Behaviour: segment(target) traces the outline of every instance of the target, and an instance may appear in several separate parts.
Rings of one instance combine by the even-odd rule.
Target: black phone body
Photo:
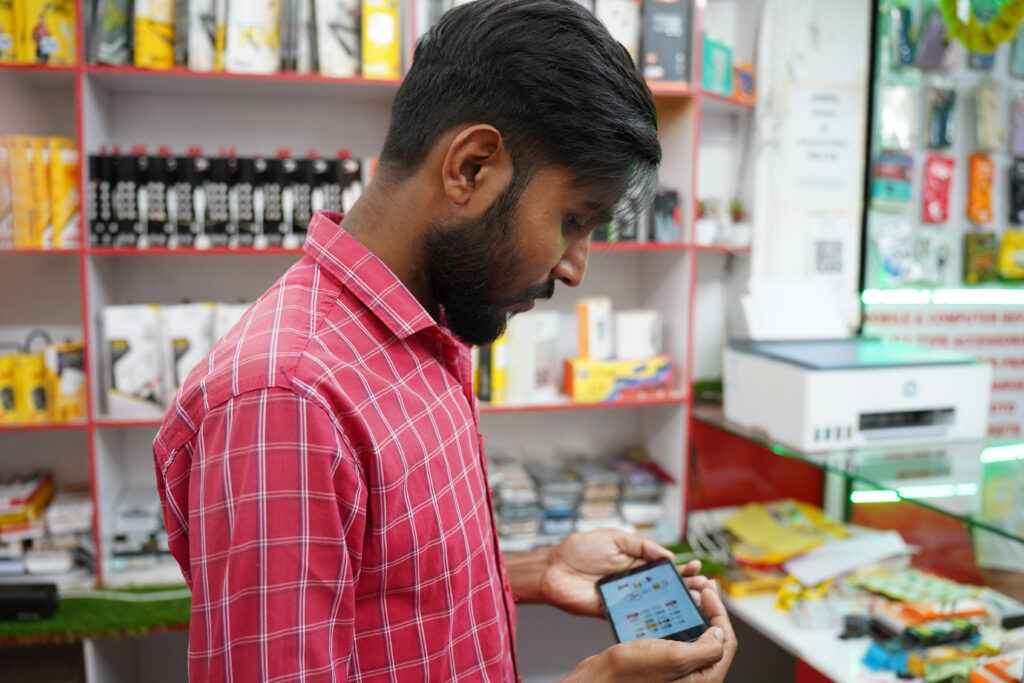
[[[671,560],[661,559],[635,568],[604,577],[597,582],[597,590],[618,643],[647,638],[660,638],[688,642],[698,639],[711,625],[694,601],[688,588]]]

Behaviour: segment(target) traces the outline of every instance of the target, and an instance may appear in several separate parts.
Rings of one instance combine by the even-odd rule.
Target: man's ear
[[[445,195],[455,206],[457,212],[468,217],[474,217],[483,213],[512,179],[514,165],[505,147],[503,137],[495,127],[484,124],[476,124],[458,132],[450,144],[442,166],[442,179]]]

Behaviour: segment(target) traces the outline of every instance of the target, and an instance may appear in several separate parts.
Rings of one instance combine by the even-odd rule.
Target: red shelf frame
[[[589,248],[593,252],[630,252],[653,251],[679,251],[688,249],[689,245],[683,242],[667,242],[663,243],[657,242],[612,242],[592,241]]]
[[[656,97],[671,98],[669,97],[682,98],[688,98],[694,96],[696,92],[692,85],[688,82],[682,81],[678,82],[670,81],[662,81],[648,80],[647,84],[652,94]]]
[[[361,77],[338,78],[325,76],[318,74],[302,74],[287,72],[279,72],[271,74],[249,74],[220,71],[196,71],[183,68],[161,69],[150,69],[131,66],[118,66],[98,64],[87,64],[79,67],[85,74],[106,75],[142,75],[161,78],[165,77],[170,78],[215,79],[242,81],[288,82],[302,82],[332,84],[351,84],[397,88],[402,79],[372,79]]]
[[[68,249],[27,249],[23,248],[5,249],[0,249],[0,256],[9,255],[25,256],[48,255],[77,255],[81,253],[82,249],[77,247]]]
[[[71,421],[73,422],[59,423],[48,422],[44,423],[8,424],[0,425],[0,433],[11,432],[56,432],[79,431],[87,431],[89,426],[89,421],[85,420]]]
[[[631,399],[594,403],[575,403],[571,402],[548,404],[522,405],[493,405],[485,403],[480,404],[480,414],[525,413],[534,413],[599,410],[686,404],[689,399],[687,395],[681,392],[672,392],[662,395],[639,399]]]
[[[743,101],[731,96],[727,96],[701,89],[700,92],[700,97],[718,102],[740,109],[751,110],[755,109],[755,103]]]
[[[115,418],[99,416],[94,418],[91,422],[91,426],[96,429],[127,428],[144,428],[149,427],[156,428],[162,425],[163,418],[142,418],[138,419],[128,418]]]
[[[751,254],[751,246],[734,246],[713,244],[709,245],[699,244],[694,244],[690,247],[699,252],[725,253],[739,255]]]
[[[46,72],[50,73],[73,74],[78,71],[78,66],[73,66],[61,65],[53,66],[38,64],[22,64],[0,63],[0,71]]]
[[[297,248],[270,247],[263,249],[257,249],[249,247],[232,248],[228,247],[212,247],[208,249],[155,247],[147,248],[125,247],[90,247],[85,249],[85,254],[93,256],[116,256],[120,257],[151,256],[212,256],[235,255],[243,256],[256,255],[300,255],[304,253],[301,247]]]

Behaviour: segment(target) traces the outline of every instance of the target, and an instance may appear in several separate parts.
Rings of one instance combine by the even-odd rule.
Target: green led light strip
[[[980,459],[982,463],[991,463],[1018,460],[1024,460],[1024,444],[1013,444],[1004,446],[992,447],[986,448],[982,453]]]
[[[925,485],[904,487],[894,490],[877,490],[855,491],[851,493],[850,500],[854,503],[867,503],[896,502],[901,499],[946,498],[950,497],[975,495],[977,491],[977,485],[972,483]]]
[[[927,304],[964,305],[1024,305],[1024,288],[1012,289],[938,289],[934,290],[922,289],[865,289],[862,294],[862,302],[866,305],[886,304],[893,305],[923,305]]]

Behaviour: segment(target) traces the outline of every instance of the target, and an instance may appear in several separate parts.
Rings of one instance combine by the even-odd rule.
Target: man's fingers
[[[679,568],[680,574],[685,577],[698,577],[701,567],[701,561],[695,558]],[[696,588],[698,587],[690,585],[691,587]]]
[[[692,590],[701,591],[707,585],[709,580],[706,576],[698,575],[696,576],[689,576],[684,579],[687,586]]]
[[[650,539],[639,535],[620,531],[615,537],[616,544],[620,551],[629,556],[647,561],[652,561],[664,558],[669,559],[674,559],[674,554],[667,549]]]
[[[724,654],[723,642],[717,637],[722,631],[715,629],[710,629],[696,641],[689,643],[660,639],[647,639],[632,641],[614,646],[605,652],[608,658],[606,662],[610,669],[621,675],[648,676],[657,672],[659,678],[663,675],[667,679],[681,678],[711,666],[720,661]]]

